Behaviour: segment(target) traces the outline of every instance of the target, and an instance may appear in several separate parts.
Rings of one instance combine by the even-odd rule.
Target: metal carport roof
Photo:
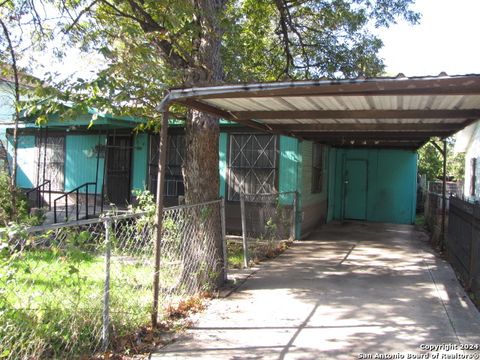
[[[297,81],[197,87],[186,89],[172,89],[164,100],[165,104],[177,103],[240,123],[258,130],[286,135],[336,146],[354,146],[417,149],[434,136],[443,138],[451,135],[480,118],[480,74],[449,76],[443,74],[433,77],[405,77],[400,74],[396,77],[370,78],[359,78],[351,80],[327,80]]]

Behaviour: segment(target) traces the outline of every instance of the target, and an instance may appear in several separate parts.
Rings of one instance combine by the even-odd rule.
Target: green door
[[[344,199],[344,218],[349,219],[362,220],[366,220],[367,210],[367,160],[346,160],[345,165],[344,182],[345,186]]]

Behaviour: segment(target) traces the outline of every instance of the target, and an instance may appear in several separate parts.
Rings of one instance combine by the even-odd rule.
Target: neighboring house
[[[458,134],[455,146],[455,152],[465,152],[465,169],[464,192],[464,196],[467,200],[474,201],[480,201],[480,120],[467,127]]]

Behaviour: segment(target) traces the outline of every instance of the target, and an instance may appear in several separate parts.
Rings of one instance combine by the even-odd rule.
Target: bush
[[[39,225],[42,221],[41,217],[37,216],[30,216],[30,211],[27,199],[25,195],[20,189],[11,187],[10,178],[9,174],[4,170],[0,170],[0,224],[6,226],[12,222],[20,223],[30,225]],[[14,209],[14,200],[16,204],[16,212]]]

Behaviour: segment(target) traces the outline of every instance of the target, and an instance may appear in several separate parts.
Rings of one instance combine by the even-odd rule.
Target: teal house
[[[226,199],[227,228],[239,229],[239,200],[241,191],[251,194],[297,192],[296,238],[305,237],[320,224],[335,221],[353,220],[374,222],[411,224],[415,221],[417,177],[417,149],[434,136],[447,137],[462,129],[480,115],[480,75],[451,76],[435,77],[354,79],[235,85],[174,90],[167,96],[166,101],[175,102],[215,114],[227,120],[221,122],[219,144],[219,195]],[[93,126],[89,126],[93,114],[85,114],[69,121],[49,120],[48,127],[36,126],[33,119],[26,119],[20,130],[17,184],[29,190],[49,181],[56,197],[77,189],[81,194],[93,193],[97,203],[113,204],[122,207],[135,201],[131,191],[146,189],[156,192],[159,135],[135,130],[143,120],[98,114]],[[169,125],[165,185],[165,202],[167,206],[177,204],[184,191],[182,171],[185,149],[184,129],[178,121]]]
[[[229,122],[222,122],[219,144],[220,196],[225,197],[227,205],[227,226],[239,230],[239,197],[241,186],[247,193],[298,192],[297,237],[305,236],[321,223],[343,219],[411,224],[415,220],[415,207],[417,155],[414,150],[341,148],[287,136],[263,133]],[[49,180],[53,199],[77,189],[93,203],[115,204],[122,207],[135,201],[132,190],[149,189],[155,193],[159,135],[134,130],[142,120],[130,118],[119,118],[97,114],[93,126],[89,126],[93,114],[85,114],[69,121],[49,120],[48,126],[37,126],[31,118],[21,124],[18,151],[17,185],[30,190]],[[184,156],[184,129],[176,123],[169,128],[165,198],[166,206],[175,205],[184,191],[181,169]],[[11,153],[11,132],[7,136]]]

